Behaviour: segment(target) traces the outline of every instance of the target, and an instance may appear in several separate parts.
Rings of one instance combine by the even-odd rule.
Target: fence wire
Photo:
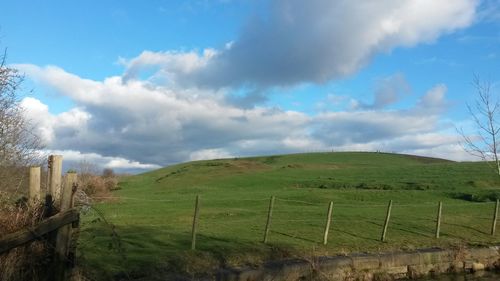
[[[91,239],[112,239],[111,236],[121,237],[121,242],[127,247],[139,250],[141,244],[133,241],[138,237],[150,237],[154,241],[162,241],[162,247],[178,247],[182,243],[187,249],[191,236],[194,211],[194,198],[179,197],[170,199],[151,199],[136,197],[115,197],[99,197],[95,200],[110,200],[110,202],[94,203],[94,210],[85,215],[84,233],[92,234]],[[203,196],[200,200],[200,210],[197,234],[202,243],[226,245],[230,243],[251,242],[256,243],[261,242],[265,231],[271,197],[253,198],[213,198]],[[324,198],[315,201],[299,200],[295,198],[275,197],[272,213],[269,224],[269,235],[271,243],[280,242],[295,244],[322,244],[327,217],[328,201]],[[363,245],[364,241],[379,241],[386,216],[388,204],[379,202],[345,202],[338,203],[334,201],[330,227],[329,245]],[[494,203],[444,202],[441,221],[441,239],[464,239],[469,238],[476,241],[479,234],[481,241],[497,241],[490,234],[493,217]],[[434,239],[437,219],[438,202],[401,203],[393,202],[388,227],[387,240],[402,243],[411,239]],[[105,217],[108,230],[100,232],[94,229],[99,226],[99,217]],[[94,243],[87,241],[82,241],[83,248]],[[429,245],[437,240],[430,240]],[[166,204],[150,204],[156,202]]]

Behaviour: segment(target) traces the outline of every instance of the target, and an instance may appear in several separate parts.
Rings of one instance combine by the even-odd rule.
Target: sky
[[[332,151],[384,151],[438,157],[460,161],[475,160],[461,147],[457,127],[474,137],[475,130],[466,106],[474,101],[476,92],[472,83],[474,76],[492,84],[492,92],[497,95],[500,84],[500,0],[358,0],[290,0],[96,1],[35,1],[19,0],[2,2],[0,13],[0,48],[7,48],[7,63],[25,75],[21,100],[26,116],[35,126],[33,132],[41,138],[47,153],[62,154],[69,164],[85,161],[124,172],[141,172],[185,161],[275,154]]]

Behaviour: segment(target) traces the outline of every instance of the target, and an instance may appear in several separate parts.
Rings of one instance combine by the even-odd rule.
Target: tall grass
[[[13,249],[1,255],[0,256],[0,280],[10,280],[14,281],[19,280],[35,281],[42,280],[46,273],[47,266],[50,261],[49,248],[48,244],[44,241],[40,240]],[[43,216],[43,205],[30,206],[24,201],[13,202],[10,195],[6,193],[0,193],[0,237],[5,235],[11,233],[34,226],[42,220]]]

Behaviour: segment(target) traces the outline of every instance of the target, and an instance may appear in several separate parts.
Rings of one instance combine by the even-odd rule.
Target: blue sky
[[[71,161],[91,160],[102,166],[125,170],[140,171],[189,160],[282,153],[341,150],[381,150],[466,160],[472,159],[461,149],[455,127],[471,128],[465,104],[474,100],[474,89],[471,84],[474,74],[492,83],[497,94],[500,62],[500,2],[493,0],[404,1],[386,0],[380,2],[328,0],[301,1],[297,0],[254,1],[244,0],[188,1],[6,1],[0,11],[0,46],[8,49],[8,63],[26,74],[25,89],[34,91],[22,101],[27,117],[37,122],[37,130],[48,151],[60,153]]]

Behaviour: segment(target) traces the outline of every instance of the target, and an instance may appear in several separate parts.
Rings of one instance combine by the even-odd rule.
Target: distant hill
[[[311,153],[228,159],[189,162],[160,169],[136,176],[137,180],[146,181],[155,186],[159,187],[163,186],[172,188],[189,185],[202,184],[206,186],[214,185],[246,187],[250,188],[256,185],[262,187],[266,186],[272,189],[278,186],[337,189],[344,188],[379,189],[403,189],[422,190],[439,188],[476,186],[487,187],[493,184],[498,180],[496,176],[484,162],[455,162],[443,159],[390,153],[352,152],[333,152],[331,153]]]

